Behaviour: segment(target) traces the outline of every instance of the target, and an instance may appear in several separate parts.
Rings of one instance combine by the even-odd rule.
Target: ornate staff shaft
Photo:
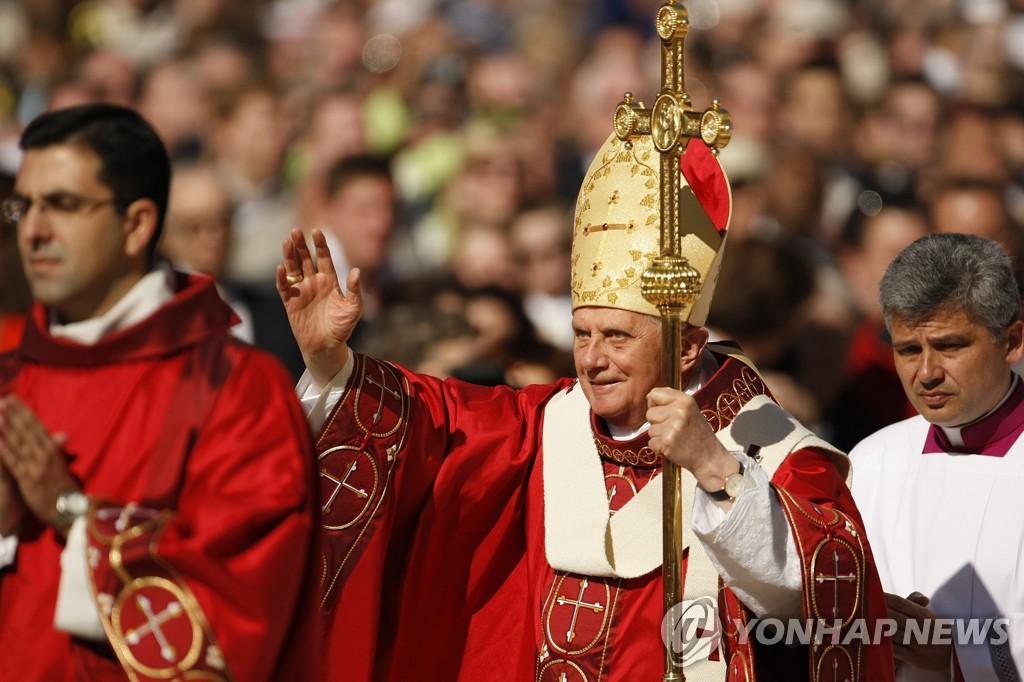
[[[715,152],[727,144],[731,135],[731,119],[716,99],[705,112],[694,112],[684,84],[684,40],[689,26],[686,8],[678,1],[660,7],[656,21],[657,31],[662,40],[662,73],[661,90],[652,109],[646,109],[627,92],[615,113],[614,124],[617,137],[627,143],[630,137],[649,134],[660,154],[661,216],[660,255],[645,272],[641,284],[643,297],[658,308],[662,319],[663,376],[668,386],[682,390],[681,366],[682,333],[686,326],[690,307],[700,294],[703,275],[692,267],[681,252],[682,228],[680,217],[680,159],[689,138],[699,138]],[[681,482],[678,467],[666,459],[663,465],[663,550],[664,614],[683,601],[682,559]],[[674,655],[666,640],[664,682],[680,682],[685,679],[680,658]]]

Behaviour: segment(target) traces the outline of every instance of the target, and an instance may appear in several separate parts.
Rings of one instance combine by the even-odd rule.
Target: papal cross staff
[[[729,142],[732,129],[730,116],[717,100],[704,112],[694,111],[684,85],[684,41],[689,25],[687,11],[680,2],[671,2],[660,7],[656,21],[657,32],[662,41],[662,83],[653,108],[647,110],[627,92],[615,112],[614,127],[619,139],[629,144],[629,138],[640,135],[650,135],[656,149],[660,152],[661,218],[660,255],[644,273],[641,283],[644,298],[659,309],[662,320],[663,372],[671,387],[681,390],[681,333],[687,321],[687,311],[700,294],[703,273],[698,272],[681,253],[682,226],[680,219],[680,158],[689,139],[699,138],[716,153]],[[663,549],[664,607],[666,614],[682,601],[681,491],[678,467],[666,460],[663,466]],[[681,664],[666,642],[664,682],[680,682],[685,679]]]

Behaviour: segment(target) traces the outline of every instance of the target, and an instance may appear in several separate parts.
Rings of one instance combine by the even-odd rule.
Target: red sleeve
[[[840,509],[854,518],[859,526],[863,524],[850,491],[836,464],[837,455],[827,454],[819,450],[809,448],[796,451],[790,454],[774,475],[771,482],[776,489],[782,489],[805,503]]]
[[[417,661],[439,679],[452,679],[471,620],[513,570],[525,552],[523,513],[525,482],[539,446],[538,409],[555,388],[536,387],[517,392],[506,387],[491,388],[418,375],[391,364],[357,354],[350,384],[317,439],[326,573],[322,606],[328,620],[327,646],[334,652],[327,660],[329,676],[345,680],[386,679],[395,658]]]
[[[133,508],[117,504],[99,505],[90,514],[91,544],[99,549],[109,545],[109,571],[93,571],[101,610],[108,595],[115,600],[104,626],[123,664],[139,679],[159,679],[173,669],[208,675],[205,679],[267,680],[315,678],[318,674],[315,606],[306,586],[314,584],[313,539],[315,520],[309,432],[287,376],[279,364],[262,354],[244,350],[232,359],[236,363],[191,451],[178,504],[174,512]]]
[[[301,646],[312,646],[296,636],[300,630],[316,631],[310,596],[303,593],[312,576],[318,575],[313,546],[316,520],[310,433],[287,372],[269,356],[252,353],[235,374],[237,385],[226,386],[193,455],[179,507],[179,519],[191,535],[179,548],[160,549],[173,562],[190,567],[195,560],[195,589],[200,602],[211,604],[207,613],[239,680],[287,679],[274,671],[289,668],[304,656],[284,646],[289,636]],[[312,664],[316,657],[310,654],[305,664]]]

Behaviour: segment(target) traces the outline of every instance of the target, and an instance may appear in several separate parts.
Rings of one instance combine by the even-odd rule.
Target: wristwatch
[[[90,501],[86,494],[77,490],[65,490],[58,495],[55,506],[56,515],[54,520],[56,527],[62,530],[68,530],[76,519],[86,514],[89,509]]]
[[[725,479],[723,488],[713,492],[708,492],[708,494],[714,501],[726,501],[735,499],[743,490],[744,470],[744,466],[741,461],[739,464],[739,470],[735,473],[728,475]]]

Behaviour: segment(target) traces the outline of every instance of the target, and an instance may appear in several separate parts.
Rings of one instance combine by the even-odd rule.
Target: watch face
[[[82,493],[74,493],[71,497],[70,504],[69,506],[72,513],[79,515],[83,515],[88,512],[90,503],[88,497]]]
[[[742,471],[730,475],[725,479],[724,490],[730,498],[735,498],[742,492],[744,479]]]
[[[57,505],[58,512],[65,516],[76,517],[83,515],[89,510],[89,498],[83,493],[75,491],[75,492],[64,493],[58,498]]]

